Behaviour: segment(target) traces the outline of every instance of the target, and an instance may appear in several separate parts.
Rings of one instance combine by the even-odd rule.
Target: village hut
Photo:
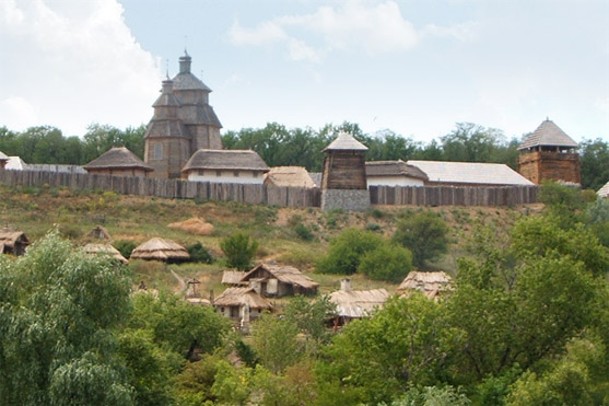
[[[362,290],[351,290],[351,279],[342,279],[340,290],[333,292],[329,295],[329,300],[336,308],[333,320],[333,326],[336,327],[343,325],[354,319],[360,319],[368,316],[377,309],[382,307],[389,297],[389,293],[384,289]]]
[[[598,190],[597,195],[602,198],[609,198],[609,183],[608,181],[605,185]]]
[[[124,264],[128,264],[128,261],[116,248],[109,244],[99,244],[91,243],[84,246],[83,249],[85,253],[95,255],[106,255],[110,256],[120,262]]]
[[[279,167],[272,167],[265,176],[264,180],[264,184],[268,186],[283,187],[296,187],[309,189],[317,186],[305,168],[298,166],[281,166]]]
[[[428,179],[427,175],[418,168],[401,160],[395,161],[378,161],[366,162],[366,175],[368,187],[373,186],[423,186]]]
[[[146,177],[149,173],[153,171],[153,168],[145,163],[132,152],[124,147],[114,147],[109,150],[94,160],[85,165],[84,168],[88,173],[95,174],[100,174],[116,176],[131,176]]]
[[[185,165],[182,170],[182,177],[195,182],[229,183],[246,184],[263,184],[263,175],[269,171],[269,167],[255,151],[249,150],[220,150],[200,149],[193,154]]]
[[[261,296],[251,287],[233,287],[227,289],[213,301],[214,308],[222,315],[234,321],[243,322],[248,322],[257,318],[265,311],[272,311],[272,305],[268,300]]]
[[[242,282],[243,277],[245,276],[246,272],[231,270],[224,270],[222,278],[221,283],[225,285],[234,286],[247,286],[249,282]]]
[[[173,241],[159,238],[152,238],[134,249],[131,254],[130,258],[134,259],[153,260],[169,262],[175,262],[186,261],[190,258],[187,249]]]
[[[260,264],[249,271],[242,277],[241,282],[245,282],[255,289],[256,292],[265,297],[278,297],[298,295],[315,295],[320,285],[294,267],[265,264]]]
[[[443,272],[439,271],[429,272],[415,271],[411,271],[403,281],[398,288],[398,292],[403,296],[407,296],[416,291],[422,292],[427,297],[434,300],[437,300],[450,289],[451,280],[450,276]]]
[[[106,228],[100,225],[96,225],[87,235],[88,239],[101,240],[111,240],[111,237],[109,233]]]
[[[4,169],[10,158],[1,151],[0,152],[0,169]]]
[[[17,256],[23,255],[25,252],[27,247],[30,243],[27,237],[24,232],[20,231],[16,231],[4,229],[0,231],[0,245],[2,248],[0,252],[7,254],[11,254]]]

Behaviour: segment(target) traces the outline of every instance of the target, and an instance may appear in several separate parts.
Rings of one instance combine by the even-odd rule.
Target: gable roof
[[[539,146],[551,146],[573,148],[577,148],[578,144],[553,122],[547,118],[546,120],[542,122],[534,132],[522,142],[518,148],[518,150],[522,150]]]
[[[530,186],[535,184],[504,164],[490,163],[456,162],[436,161],[429,161],[409,160],[407,163],[418,168],[426,174],[429,182],[436,183],[473,184],[496,185],[513,185]]]
[[[242,285],[246,283],[241,281],[246,272],[230,270],[224,270],[221,282],[222,284],[231,285]]]
[[[227,289],[212,302],[215,307],[222,306],[238,306],[247,305],[251,308],[262,309],[271,309],[272,307],[271,303],[266,299],[261,296],[251,287],[233,287]]]
[[[248,281],[254,273],[260,269],[264,269],[268,272],[275,278],[281,282],[293,285],[298,285],[306,289],[315,289],[320,285],[294,267],[265,264],[260,264],[245,274],[241,280],[243,282]]]
[[[366,176],[402,176],[425,180],[428,180],[427,175],[417,167],[409,164],[401,160],[395,161],[371,161],[365,163]]]
[[[598,190],[597,195],[601,197],[605,197],[605,198],[609,197],[609,183],[608,181],[605,185]]]
[[[3,160],[8,161],[9,159],[10,158],[1,151],[0,152],[0,160]]]
[[[187,249],[171,240],[157,238],[153,238],[141,244],[132,251],[130,258],[135,259],[162,260],[186,260],[190,258]]]
[[[0,230],[0,231],[0,244],[10,248],[14,248],[15,244],[19,242],[19,243],[27,245],[30,243],[27,237],[24,232],[20,231],[16,231],[4,229]]]
[[[9,156],[6,164],[5,169],[10,170],[24,170],[27,168],[27,164],[18,156]]]
[[[108,255],[115,259],[124,264],[128,264],[128,261],[116,248],[109,244],[100,244],[90,243],[83,247],[84,252],[91,255]]]
[[[249,150],[221,150],[199,149],[190,158],[182,170],[182,172],[186,172],[190,170],[200,169],[225,170],[247,170],[267,172],[269,168],[259,155],[255,151]]]
[[[85,165],[84,168],[88,170],[93,169],[129,168],[140,168],[146,171],[153,171],[153,168],[145,163],[129,150],[125,147],[114,147],[109,150],[97,158]]]
[[[326,147],[323,151],[338,150],[364,151],[368,150],[368,148],[360,142],[355,139],[352,134],[342,131],[341,131],[335,140]]]
[[[279,187],[300,187],[311,188],[315,187],[315,183],[305,168],[298,166],[281,166],[279,167],[272,167],[266,175],[265,182]]]
[[[420,291],[427,297],[432,299],[437,297],[443,292],[449,289],[452,280],[449,275],[441,271],[431,272],[411,271],[403,281],[398,288],[399,292],[406,294],[410,291]]]
[[[376,289],[372,290],[340,290],[333,292],[329,295],[329,301],[336,305],[336,315],[351,318],[361,318],[369,315],[376,309],[382,307],[389,297],[389,293],[384,289]]]

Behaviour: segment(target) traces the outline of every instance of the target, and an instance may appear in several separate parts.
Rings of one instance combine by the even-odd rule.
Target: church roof
[[[360,142],[355,139],[352,134],[345,132],[341,131],[335,140],[322,151],[339,150],[364,151],[368,150],[368,148]]]
[[[250,170],[267,172],[269,168],[259,155],[255,151],[249,150],[221,150],[199,149],[190,158],[182,170],[183,172],[195,169],[232,170]]]
[[[165,80],[162,84],[162,93],[153,104],[153,107],[159,107],[163,106],[174,107],[179,107],[180,103],[172,92],[173,88],[173,81],[169,80]]]
[[[191,57],[185,52],[184,56],[180,57],[179,61],[180,63],[180,71],[173,79],[174,84],[173,86],[174,90],[201,90],[208,93],[213,91],[207,86],[190,71],[191,65]]]
[[[542,122],[536,130],[519,145],[518,150],[522,150],[539,146],[549,146],[573,148],[577,148],[578,144],[553,122],[547,118],[546,120]]]
[[[143,162],[143,161],[125,147],[114,147],[109,150],[83,167],[88,170],[92,169],[113,168],[141,168],[147,171],[151,171],[154,169]]]
[[[144,138],[157,138],[180,137],[189,137],[189,136],[181,120],[177,119],[157,119],[153,118],[148,125]]]
[[[214,111],[212,107],[208,103],[203,105],[197,106],[196,112],[195,123],[201,123],[205,124],[219,128],[222,128],[222,125]]]

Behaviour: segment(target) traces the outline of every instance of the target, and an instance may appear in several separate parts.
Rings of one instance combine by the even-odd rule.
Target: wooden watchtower
[[[349,133],[341,132],[335,140],[323,150],[326,154],[323,167],[321,186],[321,208],[325,210],[340,209],[360,211],[368,209],[370,205],[370,196],[367,187],[365,168],[365,153],[368,148],[358,141]]]
[[[581,182],[579,154],[577,152],[578,144],[572,139],[551,120],[547,119],[518,147],[520,153],[518,169],[519,173],[534,183],[539,184],[546,180],[559,181],[579,185]]]

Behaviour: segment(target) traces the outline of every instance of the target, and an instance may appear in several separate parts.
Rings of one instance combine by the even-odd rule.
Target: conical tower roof
[[[535,147],[546,146],[556,147],[577,148],[578,144],[552,121],[546,118],[539,126],[518,148],[518,151]]]
[[[322,151],[342,150],[359,151],[365,151],[369,149],[360,142],[355,139],[352,134],[345,132],[341,131],[335,140]]]
[[[162,82],[162,93],[153,104],[153,107],[177,107],[181,106],[179,102],[173,93],[173,81],[168,79]]]

